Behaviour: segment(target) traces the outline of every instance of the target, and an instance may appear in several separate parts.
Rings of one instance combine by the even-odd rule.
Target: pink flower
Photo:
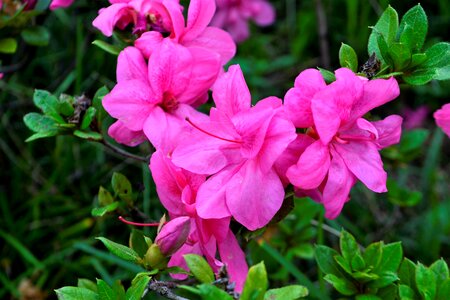
[[[445,105],[434,113],[434,117],[438,126],[450,137],[450,103]]]
[[[154,31],[150,31],[145,33],[135,42],[135,46],[141,50],[146,58],[150,57],[152,53],[164,39],[169,39],[188,48],[193,47],[203,48],[220,55],[223,66],[235,55],[236,50],[236,46],[231,37],[228,33],[218,28],[208,26],[214,14],[215,8],[215,3],[211,0],[191,0],[189,7],[186,25],[182,14],[174,9],[170,10],[170,16],[172,23],[172,29],[166,38],[162,32]],[[167,5],[169,1],[164,3]]]
[[[50,9],[53,10],[60,8],[65,8],[71,5],[75,1],[73,0],[52,0],[51,4],[50,5]]]
[[[272,24],[275,19],[275,11],[272,5],[267,0],[216,0],[218,8],[211,25],[222,28],[229,32],[235,41],[239,43],[245,40],[249,37],[250,33],[248,22],[252,19],[258,26],[267,26]]]
[[[169,262],[169,266],[177,266],[188,269],[184,259],[183,255],[190,253],[204,255],[215,271],[217,272],[222,263],[226,264],[228,272],[230,276],[230,281],[236,283],[236,290],[241,291],[243,287],[248,270],[243,251],[241,250],[235,237],[229,226],[230,218],[226,218],[206,220],[198,216],[196,209],[196,202],[198,189],[205,182],[206,176],[192,173],[175,166],[171,161],[169,157],[159,150],[152,155],[150,166],[151,171],[157,188],[157,192],[164,207],[169,211],[170,217],[176,220],[185,217],[189,217],[191,222],[189,235],[186,242],[177,252],[173,254]],[[218,249],[222,262],[218,261],[215,257]],[[175,275],[175,277],[182,280],[185,276]]]
[[[417,108],[418,109],[405,108],[402,113],[404,120],[403,125],[405,129],[413,129],[422,126],[429,112],[429,109],[424,105]]]
[[[213,89],[213,97],[217,108],[211,109],[209,122],[199,123],[189,122],[193,127],[198,129],[181,141],[173,153],[173,160],[174,164],[194,173],[212,175],[199,189],[197,197],[197,211],[200,217],[207,219],[215,219],[233,216],[237,221],[249,229],[254,230],[265,226],[280,208],[284,198],[283,184],[274,167],[274,163],[290,143],[296,137],[293,125],[285,116],[281,100],[275,97],[270,97],[260,101],[252,108],[249,91],[239,66],[230,66],[228,72],[218,79]]]
[[[128,47],[118,57],[117,79],[118,83],[110,93],[103,98],[103,105],[110,115],[119,120],[120,124],[114,124],[110,131],[117,140],[131,146],[141,142],[143,130],[147,137],[157,149],[167,146],[170,140],[167,135],[174,132],[166,129],[172,126],[176,129],[185,126],[184,121],[186,117],[196,118],[201,114],[193,108],[205,102],[208,90],[216,79],[220,69],[220,61],[218,55],[204,49],[193,47],[189,49],[173,43],[171,40],[165,40],[154,53],[147,64],[139,50],[133,47]],[[118,126],[126,127],[126,131],[122,132],[116,130]]]
[[[391,78],[387,80],[379,79],[369,81],[356,76],[353,72],[348,69],[343,68],[336,71],[336,81],[327,86],[324,81],[319,71],[311,69],[304,71],[297,77],[294,88],[288,91],[285,97],[285,103],[288,113],[296,127],[305,128],[310,127],[306,133],[316,140],[301,154],[296,164],[288,169],[287,177],[295,187],[303,191],[298,193],[310,195],[325,206],[327,219],[337,217],[348,198],[350,189],[358,179],[374,192],[386,192],[386,175],[378,150],[398,142],[400,138],[402,117],[393,115],[381,121],[369,122],[361,117],[372,109],[396,98],[399,93],[399,88],[395,79]]]

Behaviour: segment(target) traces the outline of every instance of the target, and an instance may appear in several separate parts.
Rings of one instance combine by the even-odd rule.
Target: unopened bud
[[[167,257],[162,254],[158,245],[156,244],[152,244],[147,251],[144,257],[144,259],[145,265],[149,266],[152,268],[162,270],[160,269],[164,269],[167,267],[168,259]]]
[[[185,242],[189,234],[190,230],[190,217],[178,217],[165,224],[157,236],[155,242],[159,247],[163,255],[169,256],[176,252]]]

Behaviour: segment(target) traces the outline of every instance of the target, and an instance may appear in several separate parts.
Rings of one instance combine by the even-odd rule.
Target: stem
[[[176,284],[156,281],[151,281],[148,285],[142,297],[142,298],[147,294],[149,290],[153,291],[164,297],[168,299],[177,300],[189,300],[189,299],[179,296],[174,293],[169,289],[171,288],[175,288]]]
[[[110,143],[104,139],[100,140],[102,141],[98,141],[101,143],[106,147],[118,154],[127,158],[129,158],[142,162],[148,163],[149,159],[148,157],[145,157],[133,154],[126,151]]]
[[[316,0],[315,2],[316,6],[316,10],[318,26],[319,41],[321,57],[321,62],[323,67],[327,69],[330,67],[330,63],[329,48],[327,37],[327,21],[325,11],[321,0]]]

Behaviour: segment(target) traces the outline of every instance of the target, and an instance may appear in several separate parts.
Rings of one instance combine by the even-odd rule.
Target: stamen
[[[119,216],[118,219],[122,222],[129,225],[145,227],[157,227],[161,224],[159,223],[140,223],[129,221],[124,218],[121,216]]]
[[[240,144],[243,142],[238,140],[233,140],[221,137],[213,134],[201,128],[194,123],[187,117],[186,116],[186,121],[195,128],[200,131],[208,135],[224,141],[236,143]]]

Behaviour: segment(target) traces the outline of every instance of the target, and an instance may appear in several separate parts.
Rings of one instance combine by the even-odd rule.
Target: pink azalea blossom
[[[157,149],[167,145],[167,127],[172,126],[176,128],[185,126],[184,121],[186,117],[196,118],[201,114],[193,108],[205,102],[208,90],[216,79],[220,69],[220,59],[218,55],[202,48],[193,47],[188,49],[172,42],[166,39],[154,53],[147,64],[139,50],[133,47],[128,47],[119,55],[117,73],[117,84],[114,88],[103,100],[103,105],[110,115],[118,119],[118,123],[113,124],[109,131],[116,140],[125,144],[133,146],[143,141],[142,132],[144,131],[147,137]],[[126,130],[116,130],[124,127]]]
[[[358,179],[374,192],[386,192],[386,174],[378,151],[399,141],[400,137],[402,120],[400,116],[392,115],[381,121],[371,122],[361,118],[370,110],[396,98],[399,94],[399,86],[394,78],[386,79],[368,80],[356,76],[351,70],[343,68],[336,71],[336,81],[327,86],[319,71],[310,69],[300,73],[295,82],[295,86],[285,95],[285,105],[289,115],[296,127],[301,128],[308,128],[307,134],[316,140],[300,155],[297,163],[288,169],[287,177],[298,190],[298,194],[309,195],[324,204],[327,218],[334,218],[338,216],[348,197],[351,188]]]
[[[286,117],[280,99],[272,97],[259,101],[255,106],[251,108],[251,97],[240,67],[236,65],[230,67],[228,72],[220,77],[213,88],[213,97],[217,108],[211,108],[209,122],[199,123],[189,122],[197,130],[186,136],[184,141],[179,143],[173,153],[173,163],[194,173],[212,175],[199,189],[197,197],[197,211],[200,217],[208,219],[226,218],[232,216],[240,223],[252,231],[264,226],[269,222],[281,206],[284,198],[284,190],[282,182],[273,165],[277,159],[296,136],[294,127]]]
[[[236,291],[241,291],[243,287],[248,270],[243,251],[241,250],[235,237],[229,226],[230,218],[212,219],[204,219],[198,216],[197,211],[196,202],[199,188],[206,181],[206,176],[192,173],[175,166],[171,161],[169,157],[160,150],[159,150],[152,155],[150,167],[157,188],[157,192],[163,205],[169,212],[170,217],[175,220],[188,217],[190,218],[190,232],[186,242],[180,249],[173,254],[169,262],[169,266],[177,266],[188,269],[184,259],[183,255],[191,253],[205,256],[216,273],[224,263],[227,267],[228,273],[230,276],[230,281],[236,283]],[[218,249],[221,261],[216,260],[216,253]],[[186,276],[175,275],[176,278],[182,279]]]
[[[70,6],[75,1],[73,0],[53,0],[50,5],[50,9],[53,10],[60,8],[65,8]]]
[[[275,11],[272,5],[267,0],[216,0],[218,8],[211,25],[222,28],[229,32],[235,41],[239,43],[249,38],[250,32],[248,23],[250,19],[260,26],[267,26],[272,24],[275,19]]]
[[[442,108],[438,110],[434,113],[434,117],[438,126],[450,137],[450,102],[449,104],[445,104]]]
[[[407,129],[413,129],[422,126],[429,112],[429,109],[424,105],[422,106],[421,106],[416,109],[406,108],[402,111],[402,115],[404,119],[403,124],[404,128]]]
[[[152,53],[164,39],[170,39],[175,42],[189,48],[194,47],[204,48],[220,55],[223,66],[235,55],[236,50],[236,46],[229,34],[221,29],[214,27],[208,26],[215,12],[215,3],[211,0],[191,0],[189,6],[186,24],[184,17],[181,12],[174,9],[170,9],[170,14],[172,29],[167,37],[162,32],[156,31],[150,31],[145,33],[135,42],[135,46],[141,50],[146,58],[150,57]],[[168,6],[168,2],[163,2]]]

